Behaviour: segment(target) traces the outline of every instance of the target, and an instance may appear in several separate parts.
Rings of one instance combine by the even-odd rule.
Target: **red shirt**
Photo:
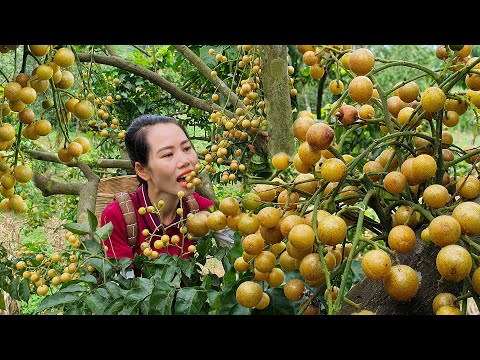
[[[117,201],[113,201],[103,210],[100,221],[101,227],[111,221],[113,226],[113,231],[109,238],[102,243],[108,247],[106,255],[110,258],[129,258],[133,260],[132,248],[127,243],[127,235],[126,225],[119,205]],[[136,213],[138,228],[137,244],[134,246],[133,251],[138,254],[142,253],[140,246],[147,239],[142,233],[143,229],[148,229],[152,234],[157,227],[158,229],[155,234],[163,235],[162,227],[159,227],[160,222],[158,216],[152,213],[148,213],[141,215],[137,212],[140,207],[147,207],[153,204],[148,197],[147,187],[146,184],[141,184],[136,191],[130,194]],[[194,254],[187,252],[188,247],[192,244],[192,240],[183,237],[180,231],[181,223],[167,227],[166,234],[170,236],[177,235],[180,237],[180,242],[176,245],[183,246],[184,257],[189,257]],[[194,192],[193,195],[198,202],[199,210],[204,210],[215,204],[212,201]],[[169,245],[167,254],[180,256],[181,251],[180,247]],[[166,247],[158,250],[154,248],[154,242],[161,238],[155,235],[150,242],[150,247],[160,253],[165,253]],[[184,212],[183,217],[186,217],[188,211],[184,201],[183,206]],[[172,223],[176,223],[181,218],[178,214]]]

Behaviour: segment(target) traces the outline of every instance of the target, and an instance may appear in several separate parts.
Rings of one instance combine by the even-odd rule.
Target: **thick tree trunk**
[[[264,93],[266,116],[269,123],[269,140],[268,149],[270,158],[276,153],[283,151],[293,156],[295,150],[295,146],[292,128],[292,114],[288,71],[287,52],[287,45],[263,45],[259,46],[262,62],[261,61],[262,75],[262,84]]]

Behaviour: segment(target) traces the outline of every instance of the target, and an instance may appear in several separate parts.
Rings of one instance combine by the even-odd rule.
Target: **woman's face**
[[[135,165],[137,172],[141,178],[148,182],[149,190],[161,194],[178,196],[176,195],[181,189],[187,196],[195,191],[186,189],[185,176],[193,171],[198,161],[197,155],[190,141],[181,128],[174,124],[170,123],[163,123],[150,126],[146,129],[145,134],[150,150],[148,158],[148,164],[145,168],[137,162]]]

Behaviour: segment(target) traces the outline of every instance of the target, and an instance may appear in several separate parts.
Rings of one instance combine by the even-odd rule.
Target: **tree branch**
[[[201,74],[219,90],[228,100],[235,108],[239,107],[246,111],[246,107],[243,102],[239,99],[235,93],[231,91],[229,87],[218,77],[211,77],[211,69],[192,51],[185,45],[173,45],[177,50],[199,70]]]
[[[82,62],[89,62],[93,61],[101,64],[113,66],[124,70],[141,77],[159,86],[175,98],[183,103],[210,113],[214,111],[223,111],[229,117],[235,117],[234,113],[225,110],[221,107],[210,100],[208,101],[194,97],[180,89],[156,73],[136,64],[134,64],[124,59],[117,56],[109,56],[96,54],[78,53],[78,59]]]
[[[42,191],[42,195],[46,197],[52,195],[60,195],[58,194],[67,195],[79,195],[81,187],[85,184],[77,183],[61,183],[50,179],[39,173],[34,171],[33,177],[33,181],[36,187]]]

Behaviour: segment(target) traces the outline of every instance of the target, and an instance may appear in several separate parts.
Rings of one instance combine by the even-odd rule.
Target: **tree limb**
[[[180,89],[156,73],[136,64],[134,64],[118,56],[109,56],[97,54],[78,53],[78,59],[82,62],[89,62],[93,61],[101,64],[113,66],[124,70],[141,77],[159,86],[175,98],[183,103],[210,113],[214,111],[223,111],[229,117],[235,117],[234,113],[225,110],[220,106],[214,103],[211,100],[207,101],[194,97]]]
[[[42,195],[46,197],[52,195],[60,195],[58,194],[67,195],[79,195],[81,187],[85,185],[81,183],[63,183],[52,180],[39,173],[34,171],[33,177],[33,181],[36,187],[42,191]]]
[[[235,108],[239,107],[246,110],[246,106],[230,88],[218,77],[211,77],[211,69],[192,51],[185,45],[172,45],[203,74],[208,81],[212,83],[228,100]]]

